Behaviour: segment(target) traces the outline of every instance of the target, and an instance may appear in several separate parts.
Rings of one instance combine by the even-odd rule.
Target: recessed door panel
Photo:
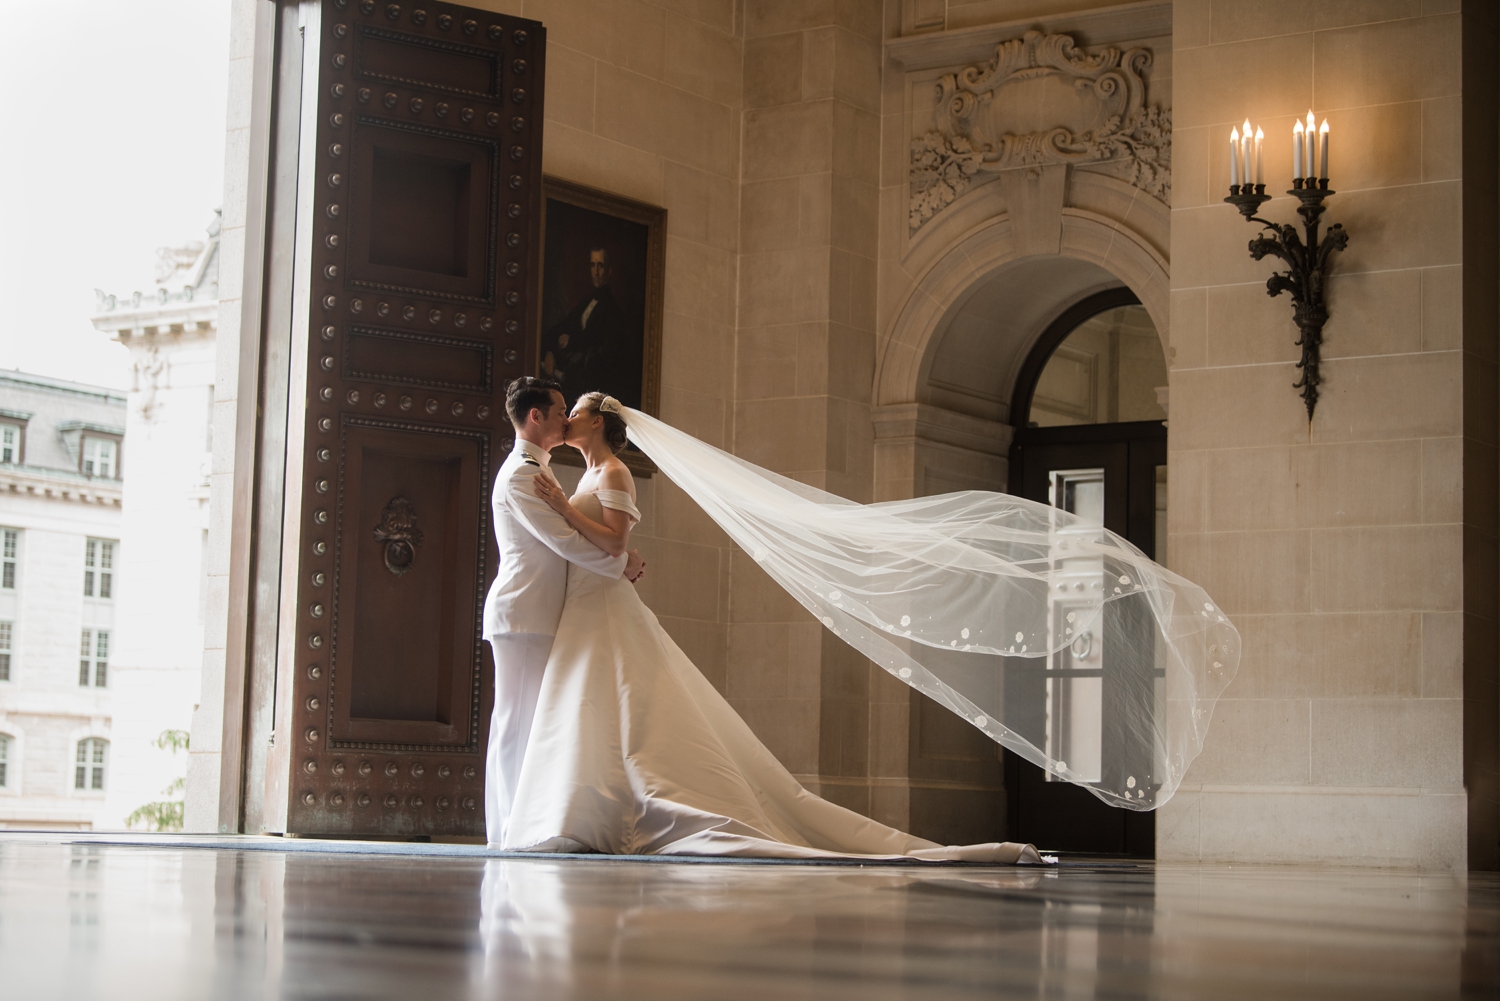
[[[499,215],[496,210],[500,143],[494,136],[468,136],[453,130],[371,114],[360,114],[353,127],[348,184],[350,206],[348,262],[350,287],[377,292],[404,293],[484,306],[494,305]]]
[[[283,608],[295,600],[295,663],[279,666],[277,753],[282,762],[287,832],[354,835],[484,835],[483,770],[493,683],[493,665],[481,635],[483,595],[497,566],[487,501],[497,455],[510,435],[502,398],[504,384],[526,370],[523,332],[532,327],[540,235],[542,86],[546,35],[539,23],[445,3],[397,4],[363,0],[324,0],[307,20],[308,69],[316,62],[316,82],[304,87],[304,164],[297,179],[312,229],[303,238],[307,354],[300,471],[288,473],[289,508],[300,512],[294,561],[283,574]]]
[[[334,612],[335,643],[330,659],[333,718],[330,746],[363,746],[371,743],[474,750],[473,739],[480,729],[471,693],[479,688],[484,656],[468,627],[483,599],[486,545],[472,532],[485,502],[484,485],[490,465],[484,435],[348,416],[345,420],[340,489],[359,499],[359,509],[341,512],[336,570],[340,598]]]

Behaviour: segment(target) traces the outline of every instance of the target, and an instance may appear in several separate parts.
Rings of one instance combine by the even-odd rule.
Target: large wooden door
[[[484,594],[496,568],[488,500],[492,478],[510,438],[502,387],[531,366],[525,333],[532,328],[540,236],[542,105],[545,39],[541,24],[445,3],[326,0],[305,7],[298,199],[299,281],[305,282],[305,370],[294,359],[275,745],[268,772],[268,797],[284,797],[288,833],[375,835],[483,835],[484,759],[494,672],[480,630]]]

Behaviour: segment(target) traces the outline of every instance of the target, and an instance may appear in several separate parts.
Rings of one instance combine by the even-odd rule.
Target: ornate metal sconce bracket
[[[1297,211],[1302,218],[1305,237],[1298,234],[1295,224],[1278,224],[1259,217],[1256,211],[1272,197],[1264,193],[1265,185],[1232,185],[1226,202],[1233,204],[1248,221],[1262,225],[1264,232],[1249,242],[1249,252],[1256,262],[1273,255],[1285,262],[1289,270],[1274,273],[1267,281],[1268,294],[1274,297],[1285,291],[1291,293],[1302,356],[1298,364],[1303,377],[1292,387],[1301,391],[1310,421],[1319,396],[1319,370],[1322,329],[1328,318],[1324,289],[1330,255],[1347,247],[1348,236],[1341,224],[1333,224],[1321,238],[1319,232],[1324,199],[1336,192],[1327,188],[1328,182],[1296,179],[1292,190],[1286,192],[1302,201]]]

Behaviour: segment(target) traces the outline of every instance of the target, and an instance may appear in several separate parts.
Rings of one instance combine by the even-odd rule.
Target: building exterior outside
[[[203,636],[204,594],[203,550],[208,528],[208,475],[217,318],[218,224],[216,216],[204,241],[159,250],[155,288],[126,297],[99,293],[94,326],[130,349],[132,377],[126,423],[131,464],[120,517],[121,580],[111,672],[114,704],[112,757],[115,769],[100,822],[106,827],[126,827],[134,813],[146,806],[149,815],[136,817],[135,827],[180,823],[181,782],[187,761],[169,735],[185,735],[197,700]]]
[[[95,326],[131,351],[132,383],[128,393],[21,373],[0,373],[0,760],[0,828],[103,829],[180,824],[184,741],[197,697],[204,603],[203,545],[207,530],[207,476],[217,303],[218,220],[203,241],[161,251],[153,291],[121,297],[99,293]]]
[[[112,718],[115,696],[113,662],[121,554],[122,475],[125,461],[126,398],[117,391],[16,372],[0,373],[0,643],[0,828],[90,829],[99,825],[113,781]]]

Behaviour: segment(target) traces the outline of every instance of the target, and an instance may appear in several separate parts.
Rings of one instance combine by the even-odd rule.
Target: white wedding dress
[[[944,847],[888,827],[808,793],[761,743],[747,725],[671,639],[628,581],[570,567],[565,605],[543,681],[504,843],[509,850],[794,858],[866,857],[1013,863],[1041,863],[1033,846],[1007,843]],[[604,505],[640,519],[630,496],[623,491],[602,490],[573,497],[574,505],[597,521]]]

